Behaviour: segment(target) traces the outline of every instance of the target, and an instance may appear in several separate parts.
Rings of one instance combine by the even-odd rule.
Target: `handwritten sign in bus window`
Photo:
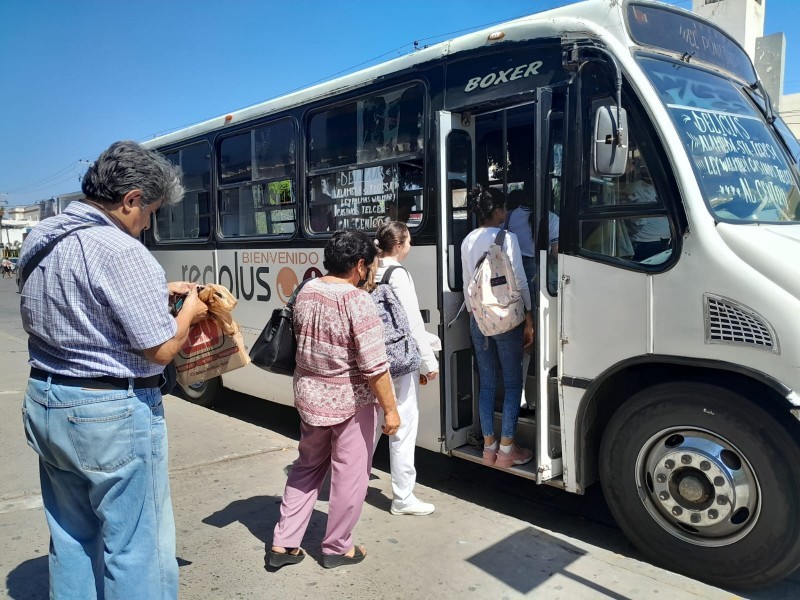
[[[701,187],[711,207],[719,217],[730,219],[768,221],[798,221],[798,195],[795,181],[784,156],[772,135],[759,117],[677,105],[668,105],[674,121],[680,125],[684,143],[690,156]]]
[[[800,221],[797,183],[775,132],[744,93],[741,86],[728,78],[709,71],[670,61],[638,56],[639,62],[655,87],[685,145],[706,202],[717,217],[728,220],[768,222]]]
[[[345,228],[352,228],[364,230],[374,230],[390,219],[390,205],[396,204],[399,186],[398,181],[398,168],[395,164],[336,172],[310,178],[311,190],[310,204],[311,230],[316,233]]]

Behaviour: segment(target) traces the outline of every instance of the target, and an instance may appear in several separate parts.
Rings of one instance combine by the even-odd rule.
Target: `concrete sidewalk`
[[[535,597],[540,598],[732,598],[731,594],[573,538],[531,524],[437,490],[420,486],[419,495],[437,505],[436,513],[426,517],[393,517],[388,512],[390,489],[388,473],[376,470],[355,538],[368,548],[368,558],[360,565],[327,571],[318,564],[327,508],[325,495],[318,504],[303,545],[310,555],[302,564],[267,573],[263,567],[264,544],[269,541],[276,521],[287,469],[296,456],[296,440],[171,397],[165,400],[171,440],[171,476],[178,531],[178,553],[181,566],[181,598],[430,598],[456,598],[474,593],[487,598]],[[0,560],[9,598],[47,598],[47,530],[36,491],[35,462],[26,447],[20,456],[31,468],[15,480],[31,479],[22,494],[6,496],[8,478],[4,476],[0,529],[4,551]],[[4,419],[4,440],[22,435]],[[16,393],[0,396],[4,413],[9,403],[18,404]]]
[[[419,488],[419,495],[437,505],[436,513],[426,517],[394,517],[388,513],[390,487],[388,474],[376,470],[355,539],[368,548],[368,558],[360,565],[325,571],[318,563],[327,510],[326,495],[319,501],[304,543],[310,556],[301,564],[268,573],[263,567],[264,544],[269,541],[276,521],[287,469],[296,456],[296,442],[292,439],[171,397],[165,400],[171,439],[171,477],[177,524],[182,599],[233,598],[429,598],[456,598],[474,593],[487,598],[606,598],[731,598],[731,594],[485,508],[430,488]],[[34,482],[23,495],[1,501],[0,528],[4,549],[0,563],[11,599],[47,598],[47,530]],[[7,393],[2,398],[3,405],[18,400]]]

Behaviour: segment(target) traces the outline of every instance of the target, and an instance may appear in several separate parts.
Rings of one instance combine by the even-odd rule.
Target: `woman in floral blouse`
[[[294,378],[295,405],[302,419],[299,457],[290,470],[267,563],[274,568],[300,562],[306,553],[299,547],[329,467],[331,472],[328,524],[322,544],[323,566],[327,568],[360,562],[366,556],[364,547],[353,545],[352,531],[360,516],[368,485],[378,403],[385,413],[383,431],[388,435],[395,434],[400,424],[386,355],[382,323],[370,295],[359,288],[366,278],[377,251],[368,236],[361,231],[341,230],[333,235],[324,249],[324,264],[327,274],[306,284],[298,295],[294,309],[294,327],[298,345]]]

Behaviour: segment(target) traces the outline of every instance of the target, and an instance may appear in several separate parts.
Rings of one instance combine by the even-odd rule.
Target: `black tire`
[[[216,377],[211,379],[188,386],[181,385],[182,394],[186,399],[195,404],[205,407],[209,407],[213,406],[218,398],[218,394],[222,387],[220,377]]]
[[[722,587],[745,589],[767,585],[791,574],[800,564],[800,450],[795,435],[786,428],[796,426],[788,421],[785,428],[763,409],[734,392],[708,384],[677,382],[657,385],[637,393],[616,412],[603,435],[600,459],[600,473],[603,490],[613,516],[630,541],[649,559],[669,569]]]

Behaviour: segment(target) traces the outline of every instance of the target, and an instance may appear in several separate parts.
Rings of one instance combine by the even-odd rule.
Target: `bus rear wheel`
[[[194,384],[185,386],[181,384],[181,387],[184,397],[191,402],[204,407],[209,407],[213,406],[220,390],[222,386],[220,377],[214,377],[214,378]]]
[[[713,385],[685,382],[660,384],[637,393],[616,412],[602,437],[600,471],[603,490],[614,518],[628,538],[649,559],[668,568],[719,586],[739,588],[759,587],[776,581],[792,573],[800,564],[800,450],[797,439],[771,415],[739,394]]]

